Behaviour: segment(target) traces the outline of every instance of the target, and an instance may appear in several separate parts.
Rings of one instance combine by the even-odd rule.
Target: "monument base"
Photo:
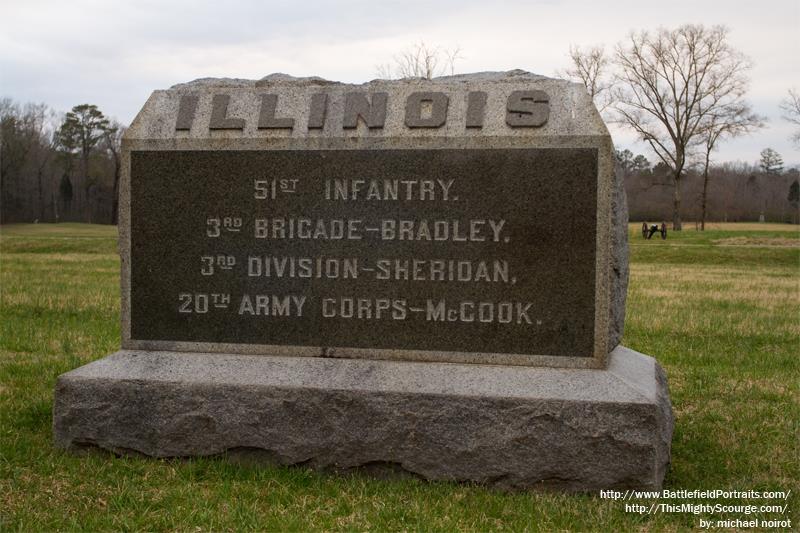
[[[673,417],[665,374],[654,359],[621,346],[611,352],[607,370],[568,369],[319,358],[301,358],[123,350],[60,376],[56,387],[53,425],[56,445],[74,450],[93,445],[121,454],[138,453],[156,457],[183,457],[241,453],[285,465],[298,464],[337,469],[387,467],[404,470],[431,480],[473,481],[510,489],[553,488],[568,490],[594,490],[612,488],[660,489],[670,457]]]

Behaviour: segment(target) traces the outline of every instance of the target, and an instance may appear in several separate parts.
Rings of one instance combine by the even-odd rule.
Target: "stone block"
[[[384,465],[432,480],[472,481],[506,489],[554,488],[573,491],[619,488],[660,489],[669,460],[673,421],[665,374],[654,359],[620,346],[610,355],[608,369],[568,369],[398,361],[151,352],[124,350],[59,377],[54,410],[54,435],[57,446],[73,450],[92,445],[120,454],[138,453],[156,457],[188,457],[221,454],[244,455],[286,465],[303,464],[317,468],[343,470]]]

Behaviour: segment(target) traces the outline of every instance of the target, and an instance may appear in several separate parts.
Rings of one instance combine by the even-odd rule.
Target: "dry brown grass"
[[[779,223],[767,223],[745,222],[728,223],[724,222],[713,222],[711,223],[706,223],[706,229],[711,230],[738,231],[783,231],[796,233],[800,233],[800,225],[785,224]],[[684,227],[694,228],[694,222],[685,222]]]
[[[714,240],[712,241],[714,245],[721,246],[740,246],[763,247],[795,247],[800,248],[800,240],[793,238],[780,238],[772,237],[749,236],[745,237],[732,237]]]

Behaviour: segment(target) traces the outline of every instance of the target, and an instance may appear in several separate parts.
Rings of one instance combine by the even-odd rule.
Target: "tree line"
[[[126,127],[115,120],[107,118],[95,105],[81,104],[62,114],[43,104],[22,104],[3,97],[0,101],[0,223],[19,222],[53,222],[68,221],[117,224],[118,192],[121,164],[121,139]]]
[[[784,170],[781,155],[772,149],[768,148],[761,152],[761,158],[757,164],[741,162],[714,164],[706,168],[703,164],[689,166],[679,184],[684,202],[682,206],[684,217],[695,222],[699,230],[704,220],[731,222],[752,221],[800,223],[800,169]],[[617,162],[623,173],[631,220],[657,222],[669,220],[672,215],[675,182],[670,168],[661,161],[654,165],[643,155],[635,155],[627,149],[616,153]]]

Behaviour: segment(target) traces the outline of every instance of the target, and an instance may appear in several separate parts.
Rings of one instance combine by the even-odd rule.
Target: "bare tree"
[[[455,73],[455,63],[461,59],[461,48],[457,46],[451,49],[445,49],[440,46],[430,47],[423,40],[394,56],[392,63],[381,64],[376,67],[377,76],[384,79],[405,78],[420,78],[431,79],[437,76]]]
[[[745,72],[750,68],[750,61],[729,45],[727,40],[728,30],[721,26],[685,25],[673,30],[661,28],[652,34],[646,31],[631,33],[627,41],[617,45],[614,62],[617,68],[616,80],[618,87],[614,94],[616,117],[619,122],[636,132],[671,170],[675,184],[673,202],[673,229],[681,230],[681,181],[692,145],[703,132],[709,116],[724,107],[743,98],[748,82]]]
[[[34,147],[33,160],[35,167],[38,203],[39,208],[38,215],[38,220],[44,220],[46,216],[45,185],[45,175],[47,168],[51,163],[57,142],[56,135],[59,118],[58,114],[45,104],[37,104],[29,106],[34,117],[33,125],[37,139]]]
[[[2,184],[2,194],[0,198],[3,208],[3,219],[18,218],[43,219],[45,215],[45,174],[52,157],[52,135],[54,128],[55,113],[46,105],[29,103],[22,106],[5,97],[0,102],[0,178]]]
[[[792,134],[791,139],[796,146],[800,147],[800,93],[795,89],[789,89],[787,98],[786,98],[780,103],[780,107],[783,112],[783,118],[792,124],[799,128]]]
[[[759,166],[765,174],[771,175],[780,174],[783,170],[784,163],[782,157],[778,152],[771,148],[766,148],[760,152],[760,157]]]
[[[569,54],[572,63],[572,67],[563,72],[557,72],[558,76],[581,82],[585,86],[597,109],[602,113],[612,102],[612,95],[613,79],[609,76],[610,60],[603,46],[594,46],[583,49],[577,46],[570,45]]]
[[[23,171],[36,139],[32,116],[18,104],[7,98],[3,98],[0,102],[0,193],[2,197],[2,203],[5,208],[1,214],[6,221],[11,207],[17,210],[21,209],[24,197],[24,180]]]
[[[121,142],[122,138],[127,128],[116,120],[112,120],[109,126],[104,130],[103,135],[102,147],[107,150],[110,155],[114,165],[113,187],[112,198],[111,223],[115,225],[118,221],[119,189],[119,185],[121,166]]]
[[[746,134],[756,129],[764,126],[764,119],[753,112],[748,104],[740,99],[734,99],[708,113],[703,123],[699,138],[699,143],[703,154],[702,169],[703,185],[701,199],[701,212],[700,229],[704,232],[707,215],[709,174],[709,168],[711,161],[711,155],[718,142],[730,138]]]

